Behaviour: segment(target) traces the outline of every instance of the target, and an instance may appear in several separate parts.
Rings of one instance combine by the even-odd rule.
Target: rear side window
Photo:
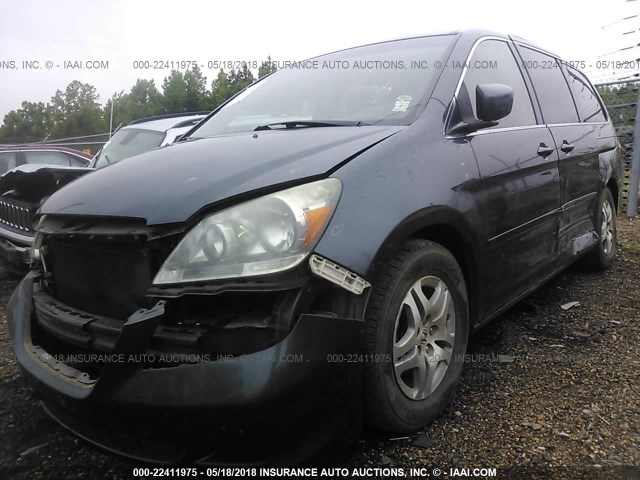
[[[507,43],[499,40],[485,40],[478,45],[467,66],[464,82],[469,94],[473,108],[474,114],[477,119],[476,104],[476,86],[483,84],[503,84],[512,88],[514,93],[513,107],[511,113],[506,117],[500,120],[498,125],[492,128],[501,128],[519,126],[535,125],[536,121],[529,94],[521,72]]]
[[[61,153],[56,152],[36,151],[25,151],[25,164],[42,164],[60,166],[70,166],[70,162],[69,158],[65,155]]]
[[[525,47],[519,48],[523,61],[523,65],[531,78],[545,122],[549,124],[575,123],[579,122],[578,115],[571,94],[560,65],[556,59],[552,57]]]
[[[17,166],[17,154],[14,152],[0,152],[0,175]]]
[[[581,122],[602,122],[606,121],[606,116],[598,98],[586,76],[577,70],[569,66],[566,66],[567,80],[573,94],[580,118]]]

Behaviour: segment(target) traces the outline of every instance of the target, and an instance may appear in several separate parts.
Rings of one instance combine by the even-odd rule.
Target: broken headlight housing
[[[167,259],[155,277],[153,284],[158,285],[263,275],[284,271],[298,265],[313,249],[319,240],[334,211],[341,193],[341,181],[335,178],[330,178],[295,187],[258,198],[223,210],[205,218],[186,234]]]

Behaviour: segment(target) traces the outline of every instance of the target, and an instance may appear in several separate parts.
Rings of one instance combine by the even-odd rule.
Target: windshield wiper
[[[290,121],[278,122],[259,126],[254,129],[254,131],[271,130],[275,126],[284,126],[288,129],[292,129],[298,127],[329,127],[352,126],[366,126],[366,123],[359,121],[318,121],[296,120]]]
[[[111,162],[106,154],[104,154],[104,157],[108,164],[109,165],[111,165],[112,162]]]

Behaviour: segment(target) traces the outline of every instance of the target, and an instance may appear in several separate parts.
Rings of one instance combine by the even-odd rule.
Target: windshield
[[[438,71],[455,37],[448,35],[442,35],[389,42],[351,49],[300,62],[289,62],[280,70],[245,90],[198,127],[189,137],[198,138],[251,130],[268,125],[282,124],[273,128],[287,128],[282,123],[299,121],[306,122],[371,125],[375,124],[396,125],[407,125],[413,121],[420,106],[424,105],[426,90]],[[292,126],[307,127],[314,125],[300,123]]]
[[[126,128],[118,131],[113,136],[104,146],[94,159],[92,168],[101,168],[117,162],[126,158],[131,157],[158,147],[162,143],[165,133],[161,131],[157,131],[133,128]]]

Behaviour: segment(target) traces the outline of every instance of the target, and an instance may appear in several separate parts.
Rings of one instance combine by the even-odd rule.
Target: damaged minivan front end
[[[338,439],[348,443],[358,434],[366,412],[365,382],[374,363],[392,365],[389,352],[365,352],[364,321],[379,252],[402,218],[406,218],[424,198],[384,195],[369,186],[390,176],[389,167],[411,176],[410,163],[421,158],[410,143],[430,137],[423,119],[442,118],[440,105],[429,102],[434,112],[422,117],[439,72],[402,69],[312,70],[284,69],[265,77],[219,107],[178,142],[82,177],[52,194],[39,210],[30,271],[9,301],[7,317],[17,359],[50,416],[89,441],[130,457],[162,463],[243,464],[300,463]],[[441,62],[452,48],[457,36],[448,34],[371,45],[326,55],[326,60],[405,61],[427,57]],[[419,191],[439,190],[443,199],[453,191],[435,179]],[[470,177],[466,170],[455,174],[457,184]]]
[[[312,251],[327,228],[341,195],[342,182],[317,169],[328,166],[318,161],[308,164],[310,181],[286,181],[293,167],[269,172],[283,180],[207,206],[188,198],[194,190],[182,189],[182,198],[169,199],[157,190],[154,201],[129,202],[132,215],[121,216],[129,186],[127,180],[100,190],[96,185],[120,170],[137,171],[125,163],[95,173],[54,194],[41,211],[31,255],[32,270],[16,290],[7,311],[17,359],[50,415],[83,438],[129,457],[165,463],[180,461],[258,463],[307,458],[341,433],[345,439],[357,435],[361,421],[360,365],[346,360],[357,357],[368,285],[362,278]],[[343,130],[342,146],[351,156],[394,134],[397,129],[378,128],[376,133]],[[154,154],[153,168],[163,170],[162,154],[203,148],[207,139],[184,143]],[[191,162],[184,162],[182,176],[173,175],[173,182],[197,182],[209,173],[197,174]],[[89,215],[93,199],[112,194],[109,214]],[[265,132],[257,140],[250,134],[232,141],[269,143],[276,133]],[[239,176],[252,165],[248,162],[217,176]],[[300,441],[314,431],[312,443]],[[188,214],[187,201],[197,206]],[[221,139],[215,143],[222,145],[232,139]],[[129,180],[132,175],[127,172],[121,178]]]
[[[162,265],[174,265],[172,258],[189,239],[172,229],[149,228],[137,221],[102,224],[88,219],[44,217],[41,221],[32,256],[36,267],[21,284],[9,305],[9,321],[17,358],[43,400],[44,408],[65,426],[93,442],[135,458],[173,463],[186,459],[205,462],[241,460],[237,447],[243,445],[242,461],[260,462],[274,458],[274,430],[282,434],[276,444],[291,455],[305,431],[313,430],[315,443],[324,433],[328,442],[338,431],[358,429],[359,374],[356,365],[338,361],[358,353],[358,338],[366,295],[356,295],[312,273],[307,261],[286,273],[259,280],[235,279],[202,283],[163,283]]]

